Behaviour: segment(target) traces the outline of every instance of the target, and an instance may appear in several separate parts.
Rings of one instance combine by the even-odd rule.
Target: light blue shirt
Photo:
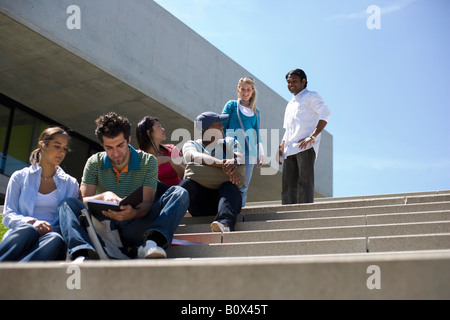
[[[8,228],[13,229],[34,219],[33,215],[39,189],[42,169],[39,164],[35,164],[17,171],[12,174],[7,187],[4,205],[3,224]],[[63,169],[58,167],[57,171],[53,177],[58,193],[58,204],[64,199],[68,197],[78,197],[79,191],[79,184],[75,178],[65,173]],[[47,221],[59,230],[59,220],[55,209],[55,217],[54,221]]]

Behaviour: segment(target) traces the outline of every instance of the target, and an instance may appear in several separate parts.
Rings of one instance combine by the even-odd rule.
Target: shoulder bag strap
[[[245,140],[249,148],[249,150],[251,150],[251,146],[250,146],[248,138],[246,134],[245,133],[245,129],[242,122],[240,115],[239,108],[239,100],[237,101],[236,110],[237,114],[241,128],[243,131],[243,135],[244,133]]]

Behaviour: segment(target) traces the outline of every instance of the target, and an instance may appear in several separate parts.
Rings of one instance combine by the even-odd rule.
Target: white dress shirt
[[[285,142],[284,147],[284,158],[307,150],[307,149],[299,149],[299,141],[308,137],[313,133],[320,119],[328,122],[331,115],[331,112],[318,93],[313,91],[306,90],[306,88],[293,97],[286,107],[283,127],[285,131],[283,138]],[[319,134],[314,142],[309,146],[314,148],[317,158],[319,147],[321,134]]]

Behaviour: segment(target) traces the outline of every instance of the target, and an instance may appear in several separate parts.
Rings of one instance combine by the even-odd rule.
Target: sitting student
[[[134,253],[131,257],[136,257],[136,249],[138,258],[166,258],[165,249],[171,245],[174,233],[187,210],[189,199],[187,192],[182,188],[175,186],[171,187],[160,198],[155,197],[157,185],[157,161],[154,156],[143,151],[137,151],[129,144],[131,140],[130,132],[131,126],[127,118],[111,112],[96,119],[97,128],[95,132],[105,151],[95,154],[89,158],[85,166],[80,189],[84,204],[76,199],[67,199],[66,204],[60,207],[59,213],[62,233],[67,244],[70,258],[82,260],[99,257],[85,229],[80,223],[78,219],[89,199],[93,199],[118,202],[139,187],[143,185],[143,202],[134,208],[128,204],[120,207],[121,211],[101,211],[117,228],[121,241],[125,248],[131,248]]]
[[[150,116],[145,116],[138,124],[136,128],[136,136],[139,148],[144,151],[152,154],[157,158],[158,164],[158,179],[161,183],[158,183],[157,193],[163,193],[171,186],[178,185],[184,177],[185,167],[181,157],[181,153],[175,145],[171,144],[162,144],[166,139],[165,129],[162,126],[158,119]]]
[[[30,160],[31,166],[24,168],[13,173],[7,187],[4,209],[3,224],[9,229],[0,245],[0,261],[31,261],[64,260],[66,256],[66,246],[60,233],[59,220],[57,213],[58,204],[66,197],[79,197],[79,186],[76,179],[67,174],[59,166],[66,155],[70,138],[66,131],[58,127],[51,127],[42,132],[38,141],[38,148],[31,153]]]
[[[197,117],[196,122],[197,128],[202,131],[202,139],[187,141],[183,147],[183,154],[186,163],[191,162],[216,167],[220,167],[230,177],[230,181],[225,182],[220,185],[219,189],[212,189],[204,187],[197,182],[190,179],[185,179],[179,185],[188,190],[190,199],[189,212],[192,216],[202,216],[215,215],[215,218],[211,225],[212,232],[225,232],[234,231],[237,215],[240,213],[242,201],[241,193],[237,184],[240,182],[237,173],[237,166],[243,164],[243,155],[240,145],[236,139],[230,137],[224,138],[222,122],[228,118],[228,115],[221,115],[211,112],[205,112]],[[226,153],[222,152],[224,142],[226,147]]]

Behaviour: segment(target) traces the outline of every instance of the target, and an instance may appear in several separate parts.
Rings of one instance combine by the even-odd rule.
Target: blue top
[[[39,164],[35,164],[17,171],[12,174],[7,187],[4,205],[3,224],[8,228],[13,229],[34,219],[33,215],[40,184],[42,168]],[[56,185],[58,196],[58,203],[68,197],[78,197],[79,193],[79,184],[75,178],[65,173],[59,166],[53,178]],[[53,221],[48,221],[52,226],[54,231],[59,230],[59,218],[55,207],[55,216]]]
[[[257,157],[258,153],[260,138],[259,127],[260,121],[260,110],[256,108],[257,112],[253,116],[249,117],[243,114],[239,109],[236,100],[230,100],[224,107],[222,114],[228,114],[229,116],[227,120],[221,123],[224,125],[224,132],[227,137],[233,137],[238,140],[241,145],[245,145],[245,154]],[[239,118],[241,118],[244,131],[242,130]],[[245,137],[246,136],[248,140],[248,144]],[[245,136],[244,135],[245,130]]]

